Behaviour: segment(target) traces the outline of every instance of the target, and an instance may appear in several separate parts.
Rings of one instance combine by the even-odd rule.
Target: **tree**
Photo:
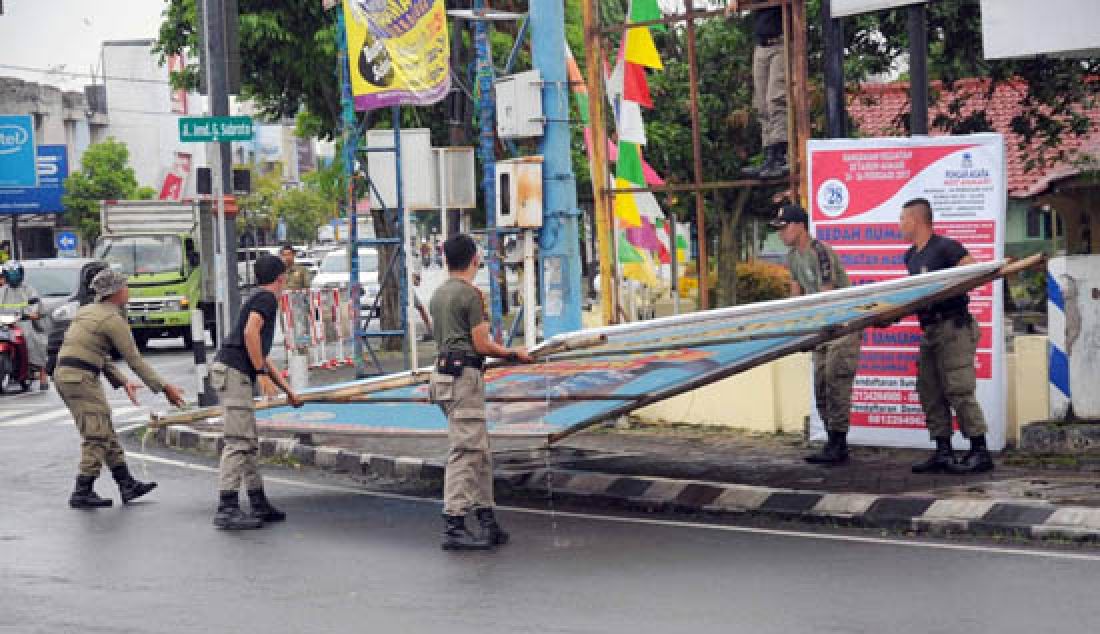
[[[68,176],[64,183],[65,192],[62,199],[67,223],[77,228],[87,243],[93,243],[100,234],[100,208],[103,200],[150,199],[157,193],[150,187],[138,186],[134,171],[129,165],[129,153],[125,144],[110,137],[102,142],[90,145],[81,157],[81,170]]]
[[[951,89],[959,79],[973,77],[990,79],[983,94],[957,96],[942,104],[944,113],[930,122],[933,128],[953,135],[991,130],[991,122],[982,108],[964,110],[962,100],[989,98],[1001,82],[1022,82],[1024,86],[1012,124],[1027,145],[1036,140],[1040,147],[1032,163],[1063,159],[1062,139],[1087,134],[1093,127],[1086,113],[1100,91],[1100,59],[1057,60],[1048,58],[985,61],[982,53],[979,3],[962,0],[942,0],[928,5],[930,78]],[[737,179],[745,162],[759,150],[758,129],[751,110],[751,16],[708,19],[697,23],[700,131],[705,181]],[[655,109],[646,113],[646,157],[669,181],[683,183],[693,179],[685,29],[678,26],[654,35],[666,69],[649,75]],[[903,67],[909,54],[905,10],[877,11],[845,20],[845,72],[849,94],[858,93],[859,84],[875,76],[887,75]],[[774,207],[770,192],[756,187],[747,194],[737,190],[717,190],[707,194],[707,224],[718,236],[717,260],[719,271],[718,305],[737,302],[735,262],[741,250],[739,240],[750,217],[769,213]],[[812,122],[815,137],[824,136],[820,0],[807,0]],[[683,219],[694,218],[694,198],[689,194],[665,197],[662,203]],[[624,20],[624,1],[600,0],[601,22],[614,25]],[[899,130],[908,130],[908,111],[898,116]]]
[[[284,191],[282,195],[275,200],[273,211],[276,217],[285,220],[287,227],[287,240],[296,243],[311,242],[316,240],[318,227],[328,218],[330,208],[326,200],[318,191],[311,189],[293,189]]]

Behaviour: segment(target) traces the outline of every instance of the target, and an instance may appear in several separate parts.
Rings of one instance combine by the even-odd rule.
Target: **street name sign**
[[[179,137],[181,142],[212,142],[235,141],[247,141],[253,139],[253,122],[250,116],[220,116],[218,117],[180,117],[179,122]]]

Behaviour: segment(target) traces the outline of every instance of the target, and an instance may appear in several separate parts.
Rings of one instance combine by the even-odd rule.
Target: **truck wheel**
[[[140,351],[145,352],[148,348],[148,343],[150,338],[148,334],[138,332],[134,332],[134,339],[137,346]]]
[[[182,337],[183,343],[185,350],[191,350],[193,346],[193,338],[190,329],[185,329],[182,333]]]

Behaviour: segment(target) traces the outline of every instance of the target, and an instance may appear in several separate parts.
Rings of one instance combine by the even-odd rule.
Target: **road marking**
[[[52,424],[56,426],[69,426],[73,424],[69,411],[61,404],[57,404],[48,411],[35,414],[32,413],[42,408],[30,409],[23,408],[12,410],[0,409],[0,414],[5,420],[0,423],[0,428],[8,428],[25,427],[42,424]],[[112,417],[115,422],[122,423],[127,423],[148,418],[149,408],[129,405],[129,406],[112,408]]]
[[[507,506],[499,506],[498,509],[518,513],[620,523],[694,529],[734,533],[753,534],[832,541],[962,552],[969,552],[1078,561],[1100,562],[1100,554],[1037,551],[1024,549],[964,544],[955,544],[849,535],[827,534],[790,530],[735,526],[701,523],[678,520],[627,517]],[[263,480],[301,488],[439,505],[441,500],[395,493],[368,491],[345,486],[316,483],[265,475]],[[142,453],[128,452],[128,456],[141,460],[203,472],[218,472],[217,468],[190,462],[171,459]]]
[[[56,410],[52,410],[46,412],[28,416],[17,414],[17,420],[9,422],[0,423],[1,427],[18,427],[34,425],[43,422],[48,422],[54,420],[60,415],[67,416],[67,412],[59,412]],[[34,410],[20,410],[22,411],[32,411]]]

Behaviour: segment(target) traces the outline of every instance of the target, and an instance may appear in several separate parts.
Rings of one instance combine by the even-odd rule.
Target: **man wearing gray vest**
[[[859,362],[862,330],[818,346],[813,353],[815,403],[829,436],[827,442],[821,451],[807,456],[806,461],[814,464],[837,465],[848,462],[849,454],[846,438],[849,430],[852,388]],[[804,209],[794,204],[783,205],[769,225],[779,231],[779,237],[789,249],[788,264],[791,276],[790,295],[796,296],[832,290],[851,286],[848,277],[835,251],[829,246],[811,237],[808,230],[808,217]]]

